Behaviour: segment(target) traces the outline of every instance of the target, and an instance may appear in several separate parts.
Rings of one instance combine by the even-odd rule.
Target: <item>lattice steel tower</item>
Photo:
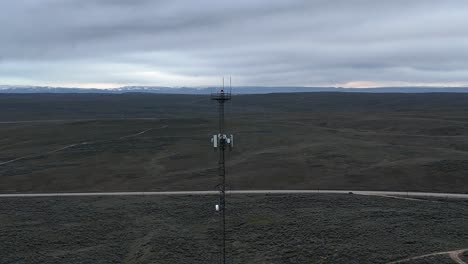
[[[225,102],[231,100],[231,78],[230,83],[229,91],[225,91],[224,84],[224,77],[223,79],[223,86],[221,90],[213,93],[211,93],[211,100],[214,100],[218,102],[219,124],[218,134],[212,136],[211,140],[214,148],[219,152],[218,171],[220,179],[219,190],[219,203],[215,207],[216,211],[220,212],[221,228],[221,233],[222,240],[221,244],[222,256],[221,263],[224,264],[226,263],[226,225],[225,202],[226,183],[225,178],[225,152],[226,148],[232,151],[233,143],[233,135],[226,135],[224,129],[224,110]]]

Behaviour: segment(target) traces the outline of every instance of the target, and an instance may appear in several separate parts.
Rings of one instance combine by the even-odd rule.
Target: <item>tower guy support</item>
[[[224,110],[225,102],[231,100],[231,91],[227,92],[224,91],[224,79],[223,81],[223,88],[218,92],[211,94],[211,100],[215,100],[218,104],[219,122],[219,129],[218,134],[212,136],[211,140],[214,148],[219,152],[218,171],[220,179],[219,190],[219,203],[215,207],[216,211],[220,212],[221,228],[221,233],[222,243],[221,241],[222,258],[221,263],[224,264],[226,263],[226,226],[225,203],[225,193],[226,189],[225,172],[225,151],[227,147],[230,151],[233,146],[233,135],[226,135],[224,129]]]

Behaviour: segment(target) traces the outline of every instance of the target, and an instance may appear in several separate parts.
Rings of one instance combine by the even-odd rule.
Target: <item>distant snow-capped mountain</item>
[[[126,86],[115,88],[106,89],[88,88],[70,88],[60,87],[38,86],[0,85],[0,93],[89,93],[111,94],[134,93],[144,93],[167,94],[209,94],[220,87],[204,87],[200,88],[188,87],[171,87],[149,86]],[[353,88],[331,87],[277,87],[255,86],[245,86],[241,87],[234,87],[231,93],[238,94],[255,94],[278,93],[316,92],[353,92],[376,93],[462,93],[468,93],[468,87],[393,87],[371,88]]]

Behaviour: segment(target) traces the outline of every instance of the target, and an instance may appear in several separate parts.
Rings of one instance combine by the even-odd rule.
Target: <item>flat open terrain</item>
[[[230,189],[341,189],[452,192],[468,193],[468,94],[384,94],[309,93],[303,94],[237,95],[227,106],[227,130],[235,135],[235,150],[228,155],[228,184]],[[132,94],[116,95],[79,94],[35,94],[29,95],[0,95],[0,192],[135,191],[213,190],[218,182],[216,175],[217,155],[210,147],[210,136],[217,132],[216,105],[205,96]]]
[[[468,94],[375,94],[310,93],[235,96],[227,108],[227,130],[235,134],[235,150],[228,154],[227,181],[230,189],[338,189],[447,192],[468,193]],[[121,95],[36,94],[32,95],[0,95],[0,193],[47,192],[214,190],[219,181],[216,175],[217,155],[210,147],[209,137],[217,130],[216,106],[205,96],[129,94]],[[412,258],[400,263],[454,263],[453,256],[457,250],[468,248],[468,204],[466,200],[409,200],[385,197],[323,194],[317,195],[238,195],[228,196],[228,252],[231,263],[385,263]],[[213,195],[163,196],[0,198],[0,263],[215,263],[219,258],[219,219],[213,209],[218,197]]]
[[[468,200],[405,200],[392,198],[349,195],[310,194],[306,195],[232,195],[228,197],[227,214],[229,263],[384,263],[437,252],[468,248]],[[1,263],[216,263],[219,258],[219,221],[214,206],[218,198],[214,195],[197,196],[97,197],[21,198],[2,198],[0,205],[0,241]],[[401,263],[454,263],[446,253]]]

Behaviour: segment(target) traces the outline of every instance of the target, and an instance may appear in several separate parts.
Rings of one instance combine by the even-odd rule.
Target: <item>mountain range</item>
[[[219,87],[205,87],[201,88],[189,87],[173,87],[151,86],[125,86],[117,88],[102,89],[92,88],[71,88],[61,87],[39,86],[26,86],[4,85],[0,85],[0,93],[104,93],[111,94],[134,93],[178,94],[208,94],[219,89]],[[468,93],[468,87],[390,87],[368,88],[354,88],[332,87],[302,87],[298,86],[284,87],[258,86],[241,86],[232,88],[232,94],[256,94],[279,93],[319,92],[345,92],[378,93]]]

